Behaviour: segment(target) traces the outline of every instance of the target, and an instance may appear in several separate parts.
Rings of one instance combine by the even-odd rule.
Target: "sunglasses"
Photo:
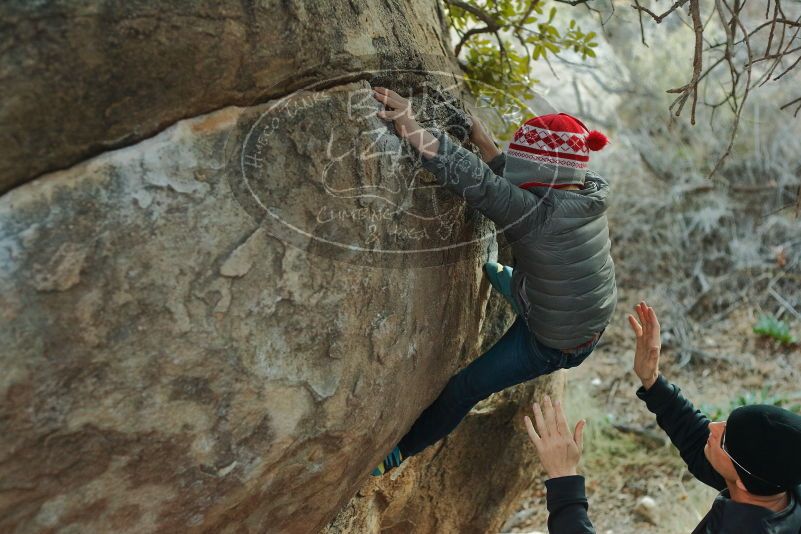
[[[728,451],[725,446],[726,429],[725,428],[721,436],[720,447],[730,460],[743,471],[750,476],[771,486],[773,486],[782,491],[783,487],[773,482],[768,481],[754,474],[748,470],[735,460]]]

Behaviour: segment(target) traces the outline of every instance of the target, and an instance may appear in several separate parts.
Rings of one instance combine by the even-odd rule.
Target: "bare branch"
[[[726,158],[730,155],[740,123],[740,119],[751,89],[782,78],[801,65],[801,46],[793,46],[801,33],[801,15],[796,19],[786,16],[780,0],[768,1],[765,11],[765,20],[750,28],[746,27],[741,15],[748,0],[715,0],[713,9],[707,22],[701,23],[700,0],[676,0],[665,13],[658,14],[640,5],[640,0],[632,0],[640,19],[641,37],[644,41],[644,30],[642,26],[642,17],[645,13],[658,24],[670,16],[676,15],[686,24],[678,9],[689,2],[689,13],[695,41],[691,78],[687,84],[666,91],[678,95],[668,108],[678,117],[688,101],[692,101],[690,123],[695,124],[699,87],[705,93],[701,103],[711,108],[710,121],[714,118],[717,110],[725,106],[731,111],[733,119],[728,145],[710,173],[710,179],[718,172]],[[719,26],[725,33],[725,40],[714,44],[706,43],[704,33],[714,14],[718,16]],[[794,117],[801,113],[801,96],[783,105],[781,109],[792,108]],[[754,37],[764,31],[768,31],[766,42],[758,52],[753,48]],[[714,96],[706,98],[710,80],[715,84],[720,83],[723,97]],[[724,64],[728,72],[728,82],[723,82],[711,74],[721,68]],[[712,55],[708,68],[703,68],[704,53]],[[737,47],[745,48],[748,56],[744,59],[737,51]],[[765,62],[768,66],[755,74],[754,67]]]
[[[709,177],[715,175],[721,167],[726,158],[730,155],[738,130],[742,112],[750,90],[752,72],[753,58],[754,57],[750,42],[749,33],[743,24],[739,16],[740,10],[732,11],[725,0],[717,0],[717,2],[722,3],[729,11],[732,15],[730,26],[732,27],[732,35],[734,35],[735,28],[739,27],[743,34],[748,57],[748,61],[745,67],[746,78],[743,91],[742,97],[734,112],[734,121],[730,138],[726,149],[710,173]],[[739,77],[739,72],[732,87],[732,95],[736,95],[736,81]]]
[[[642,44],[648,47],[648,45],[645,39],[644,31],[643,18],[643,8],[639,4],[639,0],[634,0],[635,4],[634,8],[638,8],[638,14],[639,24],[641,36],[641,40]]]
[[[690,82],[682,87],[668,90],[667,93],[681,93],[673,102],[669,108],[672,112],[674,107],[676,107],[675,115],[679,116],[687,100],[692,96],[691,117],[691,124],[695,124],[697,100],[698,98],[698,85],[701,75],[703,56],[703,24],[701,20],[700,11],[699,0],[690,0],[690,12],[693,23],[693,29],[695,36],[695,46],[693,60],[693,73]]]
[[[799,97],[781,106],[780,109],[783,110],[795,104],[798,104],[798,106],[793,114],[794,117],[797,117],[798,114],[801,109],[801,97]]]
[[[651,16],[655,22],[659,24],[662,20],[673,12],[678,8],[687,3],[690,0],[677,0],[667,11],[660,15],[656,15],[654,12],[647,8],[640,6],[638,1],[635,0],[635,3],[631,7],[639,11],[644,12]]]

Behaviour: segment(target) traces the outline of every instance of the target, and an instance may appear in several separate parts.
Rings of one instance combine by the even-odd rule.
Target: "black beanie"
[[[793,488],[801,483],[801,416],[787,410],[772,405],[751,405],[735,409],[727,419],[725,440],[726,450],[735,461],[735,467],[748,492],[757,495],[773,495]],[[737,463],[756,476],[749,476]]]

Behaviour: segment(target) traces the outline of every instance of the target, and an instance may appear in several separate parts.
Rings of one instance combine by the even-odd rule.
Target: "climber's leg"
[[[512,296],[511,281],[513,271],[512,267],[504,266],[496,262],[486,262],[483,267],[492,287],[497,291],[509,302],[516,314],[520,315],[522,313]]]
[[[414,455],[449,434],[459,423],[476,403],[494,393],[506,388],[551,372],[560,366],[559,357],[553,355],[559,351],[543,351],[539,345],[532,342],[524,320],[519,315],[512,326],[493,347],[453,377],[439,396],[420,416],[398,445],[404,458]]]

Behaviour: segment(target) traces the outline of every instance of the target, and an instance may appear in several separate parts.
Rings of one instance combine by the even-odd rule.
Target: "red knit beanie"
[[[583,184],[589,161],[589,150],[596,151],[602,149],[608,142],[607,137],[598,131],[589,131],[580,120],[564,113],[536,116],[528,120],[516,131],[507,151],[506,164],[504,176],[517,186],[526,188],[536,185],[546,185],[553,186],[577,184]]]

